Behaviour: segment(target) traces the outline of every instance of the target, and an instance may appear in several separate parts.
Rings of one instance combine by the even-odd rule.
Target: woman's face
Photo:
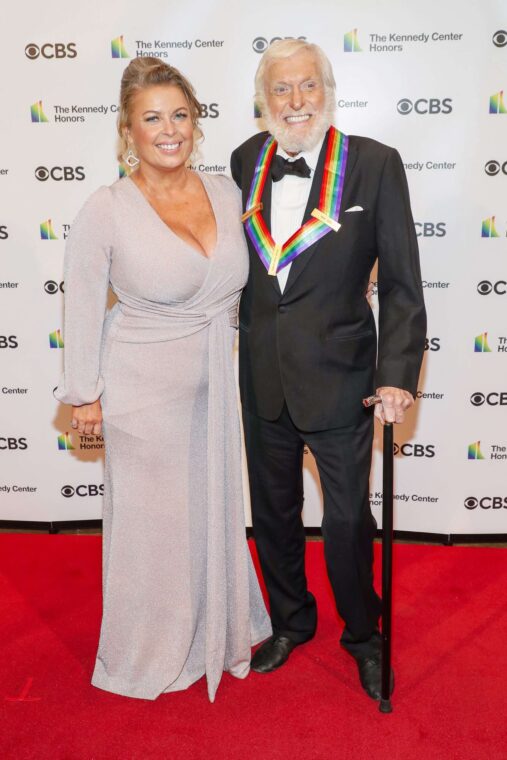
[[[130,125],[126,129],[126,134],[130,144],[140,161],[140,167],[144,164],[156,169],[174,169],[184,165],[192,152],[194,131],[189,106],[185,96],[181,89],[174,85],[153,85],[138,91],[132,99],[130,110]]]

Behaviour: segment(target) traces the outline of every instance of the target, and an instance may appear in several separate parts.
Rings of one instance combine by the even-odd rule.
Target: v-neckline
[[[210,193],[205,179],[206,175],[200,175],[198,178],[206,195],[212,211],[215,223],[216,232],[215,239],[215,243],[210,255],[203,253],[191,244],[178,235],[161,217],[152,205],[141,189],[132,178],[131,176],[126,177],[137,193],[142,197],[143,201],[160,223],[170,234],[202,259],[208,262],[212,261],[217,251],[219,240],[219,231],[218,218],[212,198],[212,193]]]

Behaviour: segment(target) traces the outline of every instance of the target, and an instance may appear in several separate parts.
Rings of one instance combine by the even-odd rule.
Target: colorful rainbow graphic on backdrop
[[[40,224],[40,236],[42,240],[56,240],[58,239],[53,229],[52,220],[48,219]]]
[[[485,332],[480,335],[475,337],[474,346],[474,352],[481,352],[479,353],[491,352],[491,348],[489,346],[487,338],[487,332]]]
[[[45,114],[43,110],[43,105],[41,100],[40,100],[30,106],[31,116],[31,121],[34,123],[47,123],[48,119]]]
[[[357,28],[344,35],[344,52],[362,52],[362,48],[360,47],[357,35]]]
[[[124,44],[124,39],[123,34],[111,41],[111,53],[112,57],[117,59],[122,58],[130,58]]]
[[[65,433],[58,436],[58,450],[74,450],[75,447],[72,444],[69,433]]]
[[[57,329],[57,330],[49,334],[49,338],[50,348],[63,348],[64,346],[63,338],[61,333],[61,329]]]
[[[468,460],[484,460],[484,457],[481,451],[480,446],[480,441],[468,445]]]
[[[491,96],[490,95],[489,108],[489,114],[507,114],[507,109],[503,101],[504,92],[502,90],[497,93]]]
[[[481,236],[484,238],[496,238],[500,237],[500,236],[495,227],[495,216],[490,217],[482,221],[482,229]]]

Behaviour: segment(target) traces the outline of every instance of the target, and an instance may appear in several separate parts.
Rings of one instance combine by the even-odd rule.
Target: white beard
[[[267,129],[275,139],[280,146],[288,153],[292,153],[296,154],[312,150],[323,138],[325,134],[333,122],[335,112],[334,97],[328,96],[322,111],[311,117],[311,124],[304,135],[300,135],[294,134],[294,130],[282,121],[278,121],[273,118],[270,110],[266,107],[263,116],[263,120]]]

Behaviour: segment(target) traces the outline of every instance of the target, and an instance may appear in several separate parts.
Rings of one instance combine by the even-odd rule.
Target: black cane
[[[382,509],[382,623],[381,698],[379,706],[380,713],[392,713],[391,694],[391,634],[392,612],[392,560],[393,538],[393,464],[394,456],[393,433],[393,423],[385,422],[383,429],[383,486]],[[363,400],[363,406],[368,407],[381,402],[380,396],[372,396]]]
[[[382,654],[381,681],[381,698],[379,708],[381,712],[387,713],[393,712],[390,697],[391,665],[391,634],[392,612],[392,561],[393,537],[393,423],[385,423],[383,430],[383,486],[382,509]]]

